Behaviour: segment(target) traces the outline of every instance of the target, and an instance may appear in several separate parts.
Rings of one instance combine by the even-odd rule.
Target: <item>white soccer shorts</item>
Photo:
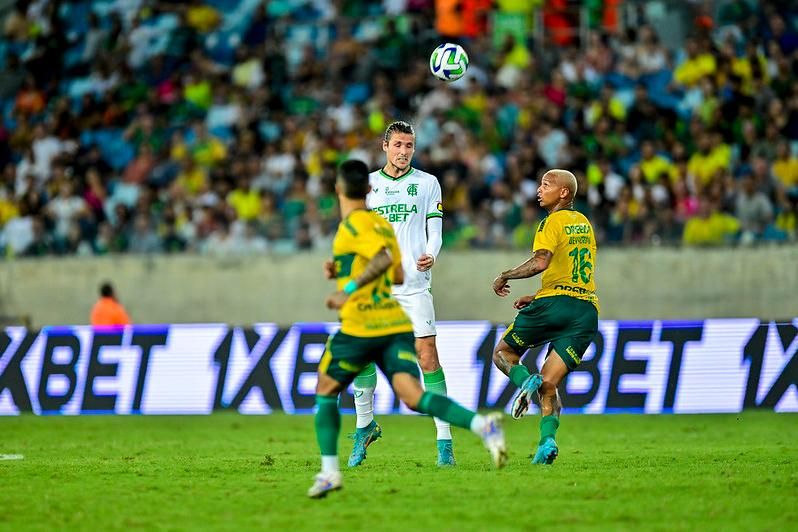
[[[419,338],[437,335],[436,334],[435,316],[432,293],[426,289],[425,291],[408,295],[400,295],[394,294],[394,296],[411,319],[415,337]]]

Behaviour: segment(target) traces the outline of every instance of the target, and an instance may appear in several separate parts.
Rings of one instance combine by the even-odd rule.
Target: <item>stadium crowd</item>
[[[683,47],[673,51],[662,46],[655,27],[646,24],[616,32],[591,30],[588,42],[565,45],[497,33],[482,19],[464,35],[441,35],[431,24],[436,15],[433,0],[337,1],[194,0],[185,4],[144,0],[17,0],[5,12],[0,29],[0,170],[0,242],[7,256],[88,255],[193,251],[222,256],[328,249],[337,224],[333,181],[338,162],[359,157],[375,169],[383,164],[382,133],[391,120],[406,119],[417,127],[415,166],[439,176],[444,194],[446,248],[528,248],[542,214],[534,199],[541,171],[555,166],[573,169],[581,183],[577,207],[592,219],[601,243],[712,245],[795,241],[798,216],[798,40],[794,14],[776,2],[729,1],[719,12],[697,18]],[[466,77],[454,83],[439,82],[428,72],[428,54],[442,39],[463,43],[472,60]],[[499,1],[483,18],[527,9],[528,2]],[[531,29],[534,12],[516,14]]]

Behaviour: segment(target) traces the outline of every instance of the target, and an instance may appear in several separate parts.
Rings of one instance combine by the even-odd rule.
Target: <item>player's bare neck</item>
[[[559,202],[548,211],[549,214],[552,214],[557,211],[564,210],[574,210],[572,201],[567,201],[569,202]]]
[[[366,204],[365,200],[359,200],[342,197],[340,199],[341,215],[342,219],[346,219],[351,213],[357,210],[366,210]]]
[[[389,162],[383,167],[383,173],[387,175],[392,178],[397,179],[402,177],[408,173],[412,169],[409,165],[403,169],[396,166]]]

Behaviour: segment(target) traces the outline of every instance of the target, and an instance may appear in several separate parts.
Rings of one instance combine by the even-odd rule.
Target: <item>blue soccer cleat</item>
[[[453,453],[453,449],[452,440],[437,440],[438,457],[437,464],[440,467],[451,466],[455,466],[456,462]]]
[[[519,391],[514,400],[512,406],[511,414],[514,419],[519,419],[525,415],[532,401],[532,397],[538,390],[542,384],[544,378],[539,374],[535,374],[529,376],[520,387]]]
[[[349,435],[349,438],[354,440],[353,448],[348,461],[348,467],[354,467],[358,466],[365,460],[367,453],[366,449],[372,443],[381,437],[382,433],[381,427],[374,420],[366,427],[357,429],[354,433]]]
[[[551,465],[558,456],[558,448],[554,439],[554,438],[549,437],[541,444],[539,446],[532,461],[533,464],[540,464]]]

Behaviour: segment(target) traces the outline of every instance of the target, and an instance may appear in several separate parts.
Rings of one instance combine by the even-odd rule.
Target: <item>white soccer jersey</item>
[[[404,284],[394,286],[393,290],[395,294],[407,295],[429,290],[431,286],[431,271],[419,272],[415,262],[426,252],[427,238],[427,219],[443,216],[441,189],[436,177],[428,173],[410,167],[407,173],[397,178],[392,177],[380,170],[371,173],[369,177],[372,190],[367,197],[367,207],[385,218],[394,228],[402,255],[402,263],[404,271]]]

